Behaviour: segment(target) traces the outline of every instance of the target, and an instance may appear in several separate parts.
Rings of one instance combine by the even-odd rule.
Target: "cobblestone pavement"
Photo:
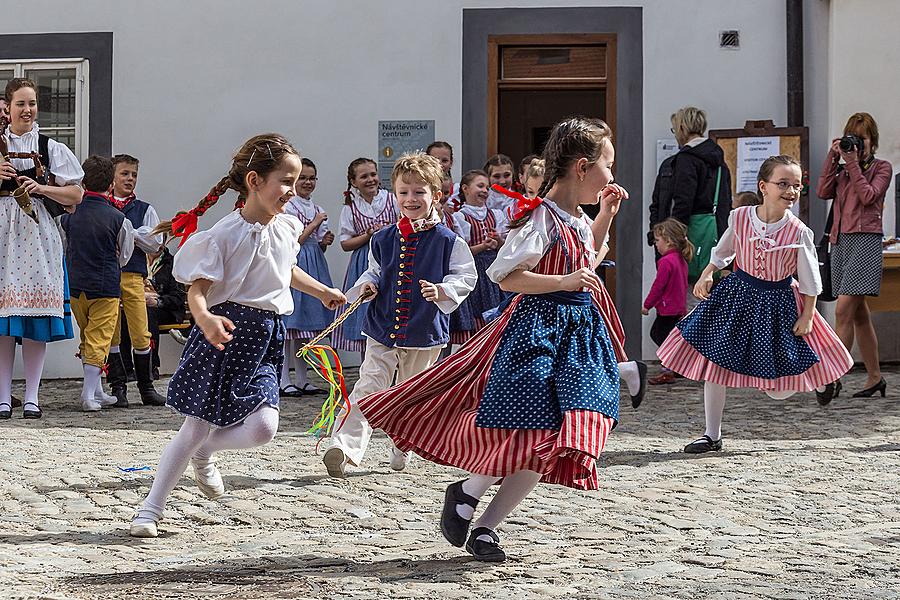
[[[158,540],[131,539],[126,528],[134,509],[147,491],[154,471],[122,472],[119,467],[155,467],[162,449],[180,423],[167,409],[144,407],[87,414],[77,411],[78,382],[45,382],[43,420],[22,421],[20,409],[0,429],[0,597],[151,598],[542,598],[900,598],[900,436],[899,369],[889,371],[887,399],[840,399],[823,409],[810,393],[777,402],[750,391],[735,392],[726,407],[725,452],[692,459],[677,450],[704,431],[700,386],[687,382],[652,390],[638,412],[623,402],[622,419],[602,458],[601,491],[586,493],[542,484],[499,530],[511,561],[493,566],[478,563],[444,541],[436,525],[445,485],[460,478],[460,471],[415,460],[403,474],[389,471],[385,436],[375,436],[365,467],[344,481],[326,478],[313,440],[306,433],[322,397],[284,400],[280,432],[273,443],[258,450],[224,452],[219,461],[229,493],[219,501],[206,500],[187,476],[174,491]],[[860,389],[864,376],[856,373],[844,379],[844,390]]]

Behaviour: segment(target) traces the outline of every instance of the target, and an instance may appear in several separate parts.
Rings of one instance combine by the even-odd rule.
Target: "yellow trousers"
[[[149,332],[147,310],[144,288],[144,281],[142,275],[138,273],[121,272],[121,302],[127,321],[128,330],[133,349],[139,351],[149,349],[151,337]],[[112,343],[115,346],[119,345],[121,338],[121,320],[117,318]]]
[[[80,330],[80,351],[83,362],[101,368],[105,364],[113,336],[117,325],[119,313],[119,298],[109,297],[88,299],[83,292],[79,296],[70,298],[72,311]]]

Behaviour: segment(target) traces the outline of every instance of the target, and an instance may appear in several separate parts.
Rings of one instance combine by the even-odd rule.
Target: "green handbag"
[[[712,250],[718,241],[716,214],[721,180],[721,167],[718,167],[712,213],[695,214],[690,216],[688,226],[688,238],[694,246],[694,255],[688,266],[688,274],[689,282],[693,283],[697,281],[702,273],[709,263]]]

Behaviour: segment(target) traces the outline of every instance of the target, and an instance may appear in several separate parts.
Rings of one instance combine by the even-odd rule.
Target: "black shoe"
[[[485,527],[478,527],[472,531],[464,548],[477,560],[487,562],[502,562],[506,560],[506,555],[500,546],[498,535],[492,530]],[[486,536],[490,537],[492,541],[488,542],[477,539],[480,536]]]
[[[40,419],[42,416],[42,411],[38,405],[32,402],[25,402],[23,406],[23,419]],[[28,409],[27,406],[33,406],[35,409]]]
[[[684,453],[699,454],[714,451],[720,451],[722,448],[722,440],[712,440],[709,436],[705,435],[684,447]]]
[[[643,401],[647,386],[647,365],[641,361],[636,361],[640,383],[638,393],[631,397],[632,408],[637,409]]]
[[[470,506],[474,510],[477,506],[479,501],[462,490],[463,480],[447,486],[445,494],[445,499],[440,522],[440,527],[443,535],[453,546],[462,547],[466,541],[466,537],[471,521],[461,518],[456,510],[457,504],[464,504]]]
[[[151,374],[152,370],[151,363],[152,357],[150,352],[143,354],[134,354],[135,371],[137,378],[137,385],[141,399],[143,405],[162,406],[166,404],[166,398],[155,390]]]
[[[823,392],[816,391],[816,395],[817,403],[822,406],[828,405],[833,399],[838,397],[843,385],[839,379],[836,382],[826,385]]]
[[[111,394],[117,398],[117,402],[113,406],[117,408],[127,408],[129,405],[127,397],[127,379],[125,369],[120,352],[110,353],[108,358],[107,381],[111,389]]]
[[[7,420],[11,418],[11,405],[7,403],[2,403],[0,406],[0,420]]]
[[[853,398],[861,398],[872,397],[874,394],[880,392],[882,398],[886,397],[886,380],[882,377],[878,383],[870,387],[857,392],[852,395]]]

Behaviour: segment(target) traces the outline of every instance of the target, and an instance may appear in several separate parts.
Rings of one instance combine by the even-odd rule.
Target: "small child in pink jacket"
[[[657,315],[650,332],[651,339],[658,345],[662,344],[679,320],[686,315],[686,299],[688,287],[688,264],[693,256],[694,248],[687,236],[687,227],[676,219],[670,218],[655,225],[653,229],[656,249],[661,256],[657,264],[657,276],[645,300],[641,311],[643,315],[648,315],[651,308],[656,308]],[[657,385],[672,383],[676,377],[674,373],[664,368],[660,376],[648,379],[649,383]]]

